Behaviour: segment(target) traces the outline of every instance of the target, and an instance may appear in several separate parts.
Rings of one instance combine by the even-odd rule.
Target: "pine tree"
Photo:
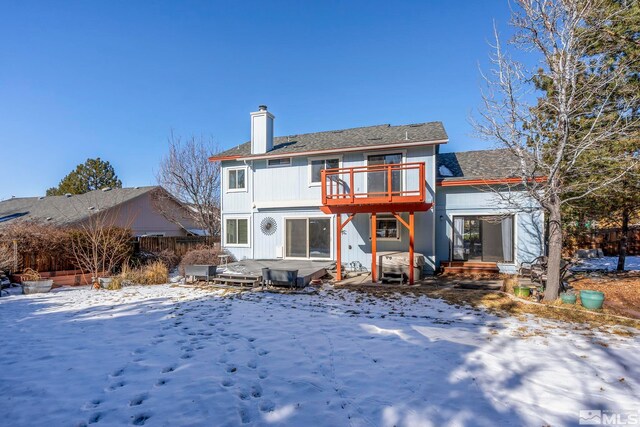
[[[84,163],[79,165],[71,172],[61,180],[58,186],[47,190],[46,195],[49,196],[69,194],[82,194],[94,190],[106,187],[121,188],[122,184],[118,178],[113,167],[108,161],[104,161],[99,158],[89,159]]]
[[[585,21],[584,32],[580,40],[589,55],[602,57],[597,72],[604,74],[613,73],[621,69],[628,71],[613,90],[605,92],[614,100],[613,104],[624,107],[611,112],[604,119],[610,123],[620,121],[635,123],[624,137],[613,140],[588,154],[583,161],[589,162],[595,175],[611,179],[618,175],[625,174],[624,178],[611,185],[602,188],[566,207],[582,216],[609,224],[618,224],[620,231],[618,271],[624,270],[629,227],[629,223],[640,210],[640,173],[637,162],[633,162],[640,152],[640,126],[636,125],[640,117],[640,39],[640,2],[631,2],[623,0],[605,0],[600,8],[591,9],[591,14]],[[577,185],[586,183],[592,177],[580,175],[571,177],[572,184]]]

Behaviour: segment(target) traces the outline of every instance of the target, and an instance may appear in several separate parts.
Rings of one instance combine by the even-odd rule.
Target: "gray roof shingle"
[[[372,126],[294,135],[275,137],[273,149],[266,154],[273,155],[283,155],[301,153],[308,151],[333,151],[350,147],[363,147],[387,144],[391,145],[412,142],[446,141],[448,137],[443,125],[440,121],[423,123],[394,126],[387,124]],[[251,142],[246,142],[238,146],[213,156],[214,158],[239,156],[244,157],[251,156]]]
[[[444,181],[449,180],[462,180],[485,179],[517,177],[520,165],[518,158],[511,153],[508,149],[494,149],[492,150],[484,150],[449,153],[439,153],[437,160],[438,178]],[[442,173],[447,170],[451,172],[452,177]],[[441,170],[441,166],[445,166],[446,170]]]
[[[21,198],[12,198],[0,202],[0,226],[13,221],[11,220],[1,220],[9,215],[21,214],[18,219],[30,221],[41,222],[59,226],[72,224],[86,219],[98,210],[105,210],[119,205],[161,187],[155,186],[124,188],[113,188],[108,191],[96,190],[81,195],[63,196],[31,197]]]

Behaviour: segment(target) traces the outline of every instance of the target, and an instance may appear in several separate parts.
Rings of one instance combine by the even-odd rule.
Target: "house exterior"
[[[68,226],[81,225],[89,220],[95,213],[104,213],[104,223],[109,225],[130,228],[134,236],[183,236],[201,233],[191,218],[190,210],[171,197],[169,193],[160,186],[148,186],[129,188],[107,188],[78,195],[14,198],[0,201],[0,227],[19,221],[29,221],[58,226]]]
[[[504,149],[455,153],[440,153],[440,147],[449,141],[442,123],[434,122],[398,126],[382,125],[279,137],[273,137],[274,115],[262,105],[257,112],[251,113],[251,140],[211,158],[222,165],[221,211],[223,246],[238,259],[285,259],[342,260],[338,265],[369,270],[375,282],[381,260],[380,255],[389,252],[407,252],[407,261],[421,267],[423,274],[432,274],[444,265],[502,265],[515,269],[518,264],[539,256],[544,250],[542,210],[532,201],[523,209],[515,209],[502,201],[498,193],[505,184],[516,182],[515,173],[519,163]]]

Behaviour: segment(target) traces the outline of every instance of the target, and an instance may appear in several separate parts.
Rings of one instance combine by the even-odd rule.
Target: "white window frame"
[[[398,242],[402,241],[402,228],[403,226],[393,214],[389,213],[381,213],[376,215],[376,233],[378,228],[377,221],[382,220],[394,220],[396,223],[396,227],[398,235],[398,238],[382,237],[376,237],[376,241],[391,241]],[[369,224],[371,224],[372,217],[370,214],[369,219]],[[371,232],[371,227],[369,227],[369,235]],[[370,235],[369,238],[371,241],[372,236]]]
[[[245,166],[241,166],[239,167],[233,167],[225,168],[225,172],[223,178],[225,182],[225,188],[227,193],[248,192],[248,168]],[[232,171],[237,171],[243,169],[245,178],[244,181],[244,188],[229,188],[229,173]]]
[[[281,236],[282,234],[283,259],[300,260],[310,260],[329,261],[334,260],[334,232],[335,232],[333,215],[307,215],[289,216],[283,216]],[[286,257],[287,250],[286,246],[287,242],[286,237],[286,221],[289,219],[307,219],[308,222],[311,219],[329,219],[330,227],[330,254],[329,258],[309,257],[304,258],[300,257]],[[309,251],[308,246],[306,251]]]
[[[223,228],[223,235],[225,244],[223,245],[226,247],[251,247],[251,220],[250,216],[244,215],[231,215],[224,217]],[[235,243],[231,243],[227,242],[227,220],[247,220],[247,244]]]
[[[401,164],[407,163],[407,149],[397,149],[395,150],[391,149],[389,150],[364,152],[364,159],[363,159],[365,166],[369,166],[368,159],[369,156],[379,155],[383,155],[399,153],[402,155],[402,159]],[[402,187],[403,191],[407,189],[406,174],[406,170],[402,169],[401,173]],[[363,184],[365,194],[368,193],[368,179],[365,178]]]
[[[519,219],[519,211],[499,210],[495,211],[473,210],[466,210],[462,209],[446,213],[448,223],[446,227],[447,231],[446,233],[449,240],[449,258],[453,258],[454,236],[454,217],[477,216],[504,216],[509,215],[513,216],[513,262],[501,263],[496,264],[509,265],[519,265],[520,262],[518,257],[519,249],[518,241],[519,237],[518,229]],[[451,259],[449,260],[442,260],[445,262],[454,261]],[[541,216],[542,220],[544,221],[544,216]]]
[[[322,182],[312,182],[312,161],[330,160],[337,159],[339,164],[338,163],[338,168],[342,168],[342,155],[326,155],[328,156],[312,157],[308,158],[308,187],[318,187],[322,185]]]
[[[275,168],[288,167],[292,165],[292,158],[290,157],[286,157],[284,158],[279,158],[267,159],[267,168]],[[288,164],[284,164],[270,165],[270,161],[272,161],[273,160],[287,160],[289,161]]]

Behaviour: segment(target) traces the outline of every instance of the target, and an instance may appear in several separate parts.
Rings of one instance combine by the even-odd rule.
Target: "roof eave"
[[[319,150],[310,150],[302,152],[290,152],[268,153],[257,155],[252,155],[244,156],[240,155],[230,156],[215,156],[209,157],[209,161],[238,160],[238,161],[249,160],[256,160],[287,157],[306,157],[306,156],[348,152],[369,151],[384,150],[398,148],[402,148],[418,146],[425,146],[445,144],[450,140],[446,139],[424,141],[396,142],[383,144],[362,146],[339,147]]]

